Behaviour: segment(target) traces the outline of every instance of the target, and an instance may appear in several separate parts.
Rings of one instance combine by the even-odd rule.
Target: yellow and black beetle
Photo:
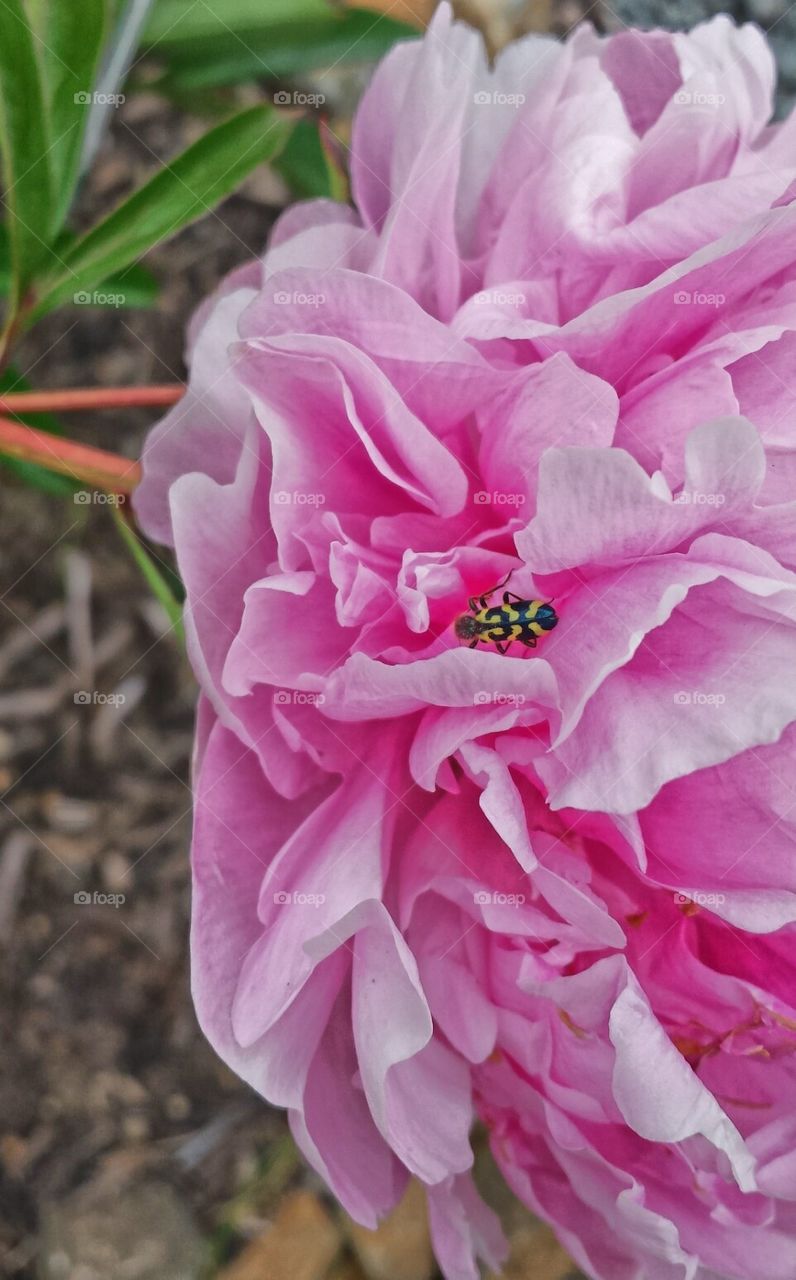
[[[507,584],[513,569],[502,582],[477,597],[470,597],[468,601],[469,612],[460,615],[453,626],[458,639],[470,641],[469,648],[475,648],[479,642],[494,645],[500,654],[505,654],[512,642],[517,641],[528,648],[536,648],[538,637],[556,628],[558,617],[550,601],[527,600],[509,591],[504,591],[501,605],[489,605],[489,598]]]

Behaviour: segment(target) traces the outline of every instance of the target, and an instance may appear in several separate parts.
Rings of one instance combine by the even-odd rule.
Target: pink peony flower
[[[796,395],[796,121],[769,127],[773,65],[760,32],[720,17],[687,35],[625,33],[604,40],[583,26],[564,46],[535,37],[512,46],[489,69],[478,38],[440,9],[424,42],[398,47],[377,71],[356,118],[351,159],[355,209],[320,200],[283,214],[264,258],[235,272],[196,316],[190,337],[191,386],[148,441],[136,510],[147,533],[174,546],[186,586],[189,651],[202,690],[196,752],[194,992],[201,1025],[222,1057],[271,1103],[288,1108],[297,1143],[353,1216],[370,1227],[395,1204],[410,1173],[426,1184],[434,1243],[447,1280],[475,1280],[477,1255],[496,1266],[503,1251],[498,1226],[471,1183],[470,1128],[481,1117],[510,1187],[553,1225],[581,1267],[600,1280],[791,1280],[796,1272],[796,969],[796,800],[791,783],[796,739]],[[507,588],[524,599],[553,601],[559,624],[532,649],[460,642],[454,620],[510,573]]]

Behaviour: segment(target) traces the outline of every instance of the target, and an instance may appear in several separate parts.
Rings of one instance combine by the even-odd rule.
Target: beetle
[[[469,641],[469,648],[475,648],[478,643],[493,644],[500,654],[505,654],[515,640],[528,648],[536,648],[539,636],[556,628],[558,617],[550,601],[528,600],[509,591],[504,591],[501,605],[491,605],[488,599],[506,585],[512,575],[513,569],[503,581],[476,597],[469,597],[468,612],[462,614],[455,620],[454,629],[458,639]]]

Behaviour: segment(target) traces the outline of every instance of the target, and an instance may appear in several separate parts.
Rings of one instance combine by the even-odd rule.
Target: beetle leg
[[[475,597],[470,597],[468,600],[468,607],[471,613],[475,614],[478,611],[477,606],[477,601]]]
[[[529,648],[535,648],[537,645],[537,637],[529,637],[527,638],[521,638],[520,642],[525,646]]]
[[[473,649],[476,647],[479,641],[478,637],[476,637],[468,646],[468,648]]]
[[[499,642],[495,642],[495,646],[499,653],[506,654],[508,650],[509,644],[511,643],[510,641],[506,644],[502,644]]]
[[[514,593],[506,591],[503,595],[503,605],[507,605],[511,603],[512,600],[519,603],[523,603],[523,597]]]
[[[482,607],[486,607],[487,599],[506,585],[515,570],[511,569],[504,579],[493,587],[489,589],[481,595]],[[515,598],[519,599],[522,597],[517,597]]]

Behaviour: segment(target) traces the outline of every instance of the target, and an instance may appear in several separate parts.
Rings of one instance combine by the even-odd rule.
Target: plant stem
[[[76,410],[169,406],[179,401],[185,393],[185,388],[181,383],[138,387],[108,388],[83,388],[34,392],[10,393],[0,396],[0,413],[66,412]]]
[[[0,418],[0,454],[35,463],[49,470],[69,476],[90,486],[113,492],[131,493],[141,478],[140,464],[122,456],[59,437],[4,418]]]

